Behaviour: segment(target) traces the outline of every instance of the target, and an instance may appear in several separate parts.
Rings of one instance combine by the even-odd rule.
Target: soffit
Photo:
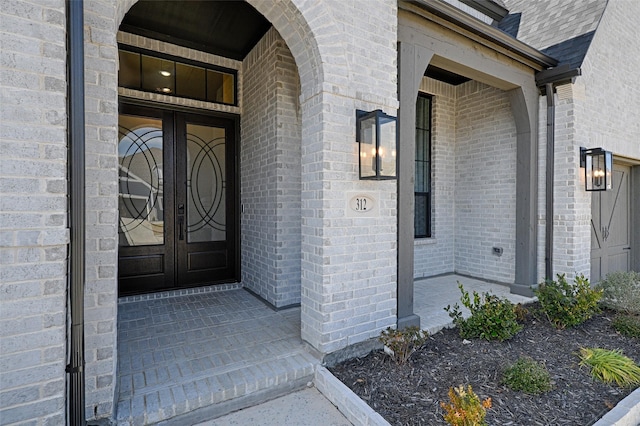
[[[154,39],[241,61],[264,35],[272,25],[246,1],[210,1],[202,0],[180,1],[168,0],[164,1],[142,0],[134,5],[125,16],[120,27],[122,31]]]

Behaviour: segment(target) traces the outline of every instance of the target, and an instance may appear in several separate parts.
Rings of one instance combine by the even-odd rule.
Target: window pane
[[[430,209],[428,199],[428,195],[417,194],[415,197],[415,216],[414,220],[415,230],[415,237],[426,237],[430,236]]]
[[[176,95],[178,96],[201,100],[206,100],[205,75],[205,69],[200,67],[184,64],[176,63]]]
[[[416,110],[416,127],[420,129],[429,130],[430,128],[430,99],[426,97],[419,96],[417,101]]]
[[[235,75],[212,70],[207,70],[207,101],[230,104],[235,104]]]
[[[421,162],[416,162],[415,169],[415,192],[425,192],[425,177],[424,179],[425,174],[424,171],[425,163]]]
[[[424,96],[418,96],[416,103],[416,135],[415,182],[415,217],[415,237],[431,237],[431,226],[430,222],[431,210],[431,143],[430,139],[431,105],[431,98]]]
[[[429,163],[425,162],[416,162],[415,187],[415,192],[427,193],[430,192],[430,184],[429,167]]]
[[[417,129],[416,132],[416,161],[430,161],[430,135],[429,131]]]
[[[118,77],[120,86],[135,89],[139,89],[141,85],[140,78],[140,55],[141,54],[119,50],[119,68]]]
[[[173,61],[142,55],[142,89],[146,91],[157,92],[167,94],[175,94],[174,73],[175,75],[174,65]]]

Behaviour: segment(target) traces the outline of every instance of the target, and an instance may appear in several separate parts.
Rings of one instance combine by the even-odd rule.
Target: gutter
[[[417,7],[449,22],[456,26],[461,28],[493,44],[501,47],[514,54],[518,58],[522,58],[534,65],[540,70],[557,66],[558,62],[553,58],[526,44],[514,38],[508,34],[496,28],[489,25],[457,8],[442,1],[424,0],[401,0],[397,3],[399,8],[413,12],[416,11],[412,8],[407,6],[412,5]]]
[[[85,414],[84,345],[84,297],[85,275],[85,128],[84,115],[85,111],[84,98],[84,35],[83,0],[66,0],[67,28],[67,73],[68,155],[67,159],[68,177],[68,199],[70,238],[68,272],[68,314],[70,325],[67,347],[69,363],[66,367],[67,379],[67,425],[82,426],[86,424]]]
[[[536,74],[536,83],[539,88],[544,88],[544,94],[546,95],[547,105],[546,161],[545,168],[546,172],[545,193],[546,197],[545,202],[545,280],[553,280],[553,243],[554,231],[553,227],[554,217],[554,172],[555,150],[555,86],[561,83],[571,81],[576,77],[581,75],[581,70],[579,67],[571,69],[567,64],[559,67],[542,71]]]

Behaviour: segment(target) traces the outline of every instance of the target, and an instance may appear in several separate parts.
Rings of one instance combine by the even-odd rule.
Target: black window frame
[[[432,238],[432,181],[431,177],[432,163],[432,155],[433,105],[433,96],[425,93],[419,93],[416,100],[415,147],[416,154],[415,163],[416,168],[414,190],[414,238],[419,239],[428,238]],[[418,103],[428,99],[428,108],[426,108],[429,117],[424,122],[428,122],[428,128],[419,127],[419,112]],[[418,191],[419,180],[417,174],[419,169],[417,165],[426,163],[424,169],[429,186]],[[415,213],[415,208],[418,204],[418,199],[426,200],[425,213],[425,219],[424,223],[418,223],[418,217]],[[427,158],[418,158],[418,143],[423,143],[427,145],[422,147],[423,152],[427,152]],[[419,140],[419,136],[420,132],[426,132],[428,135],[427,139]],[[424,232],[419,232],[418,229],[424,229]]]
[[[189,99],[222,105],[233,106],[239,106],[238,91],[238,70],[210,64],[194,60],[171,55],[125,44],[118,43],[118,54],[120,50],[128,52],[173,62],[175,69],[176,64],[181,64],[188,65],[205,69],[205,77],[207,70],[232,75],[234,79],[234,85],[233,89],[234,103],[219,102],[210,100],[191,98],[182,96],[178,96],[174,94],[163,94],[166,96],[171,96],[177,98]],[[148,93],[158,94],[160,92],[145,90],[142,86],[142,62],[139,71],[141,87],[124,87]],[[206,82],[205,78],[205,96],[207,92]],[[175,73],[174,71],[174,87],[175,85]],[[118,77],[118,85],[120,85],[120,81]]]

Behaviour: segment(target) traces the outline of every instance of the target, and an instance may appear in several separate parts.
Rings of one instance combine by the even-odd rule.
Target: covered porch
[[[286,394],[313,381],[314,369],[322,361],[312,354],[312,350],[300,337],[300,307],[276,311],[239,285],[228,285],[223,288],[209,287],[120,298],[118,312],[118,388],[116,417],[119,425],[141,425],[167,421],[171,424],[191,424],[210,419]],[[456,284],[460,280],[467,291],[490,292],[510,299],[515,303],[526,303],[533,299],[511,294],[506,286],[452,274],[418,280],[415,284],[415,313],[421,317],[421,328],[434,332],[452,323],[443,307],[459,302],[460,294]]]

